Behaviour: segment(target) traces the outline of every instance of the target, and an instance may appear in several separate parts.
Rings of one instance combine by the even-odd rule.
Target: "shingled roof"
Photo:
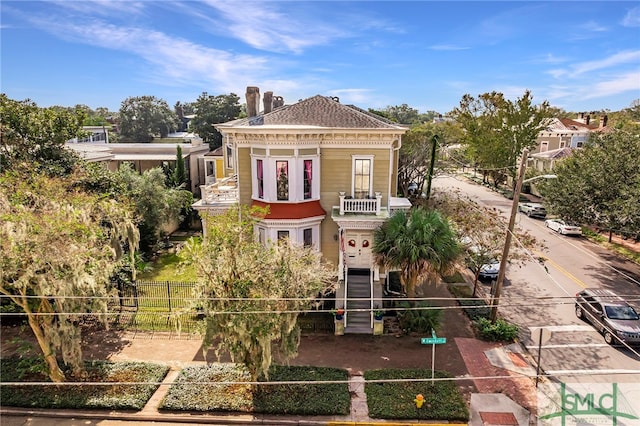
[[[241,126],[284,125],[309,126],[335,128],[360,128],[383,129],[399,129],[403,127],[389,121],[384,118],[350,105],[344,105],[333,98],[317,95],[293,104],[280,107],[269,113],[230,122],[226,125]]]

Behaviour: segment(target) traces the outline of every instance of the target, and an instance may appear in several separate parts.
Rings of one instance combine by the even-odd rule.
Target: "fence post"
[[[133,294],[135,306],[136,313],[139,309],[138,297],[137,282],[133,282],[132,284],[133,290]]]
[[[171,298],[170,283],[169,281],[166,282],[167,286],[167,292],[168,302],[169,312],[173,311],[172,310]]]

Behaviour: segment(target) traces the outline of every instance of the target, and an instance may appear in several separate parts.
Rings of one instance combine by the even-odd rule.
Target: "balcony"
[[[239,198],[237,179],[237,175],[233,175],[210,184],[200,185],[201,195],[200,205],[203,206],[209,205],[213,206],[223,204],[232,204],[237,202]]]
[[[350,196],[345,195],[345,193],[341,192],[339,197],[340,201],[339,210],[339,215],[345,215],[346,213],[357,214],[374,214],[380,216],[382,208],[381,204],[382,196],[378,191],[374,197],[355,199]]]

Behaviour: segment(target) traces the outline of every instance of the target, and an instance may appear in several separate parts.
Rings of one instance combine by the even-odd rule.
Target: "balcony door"
[[[345,256],[347,267],[354,268],[371,268],[373,238],[372,234],[369,232],[346,231],[344,239]]]

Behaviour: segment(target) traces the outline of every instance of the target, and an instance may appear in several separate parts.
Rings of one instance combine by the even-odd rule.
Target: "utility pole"
[[[435,162],[436,151],[438,139],[437,135],[432,136],[432,144],[431,161],[429,169],[427,185],[426,200],[428,201],[430,197],[431,188],[433,175],[433,171]]]
[[[523,149],[518,179],[516,185],[513,195],[513,200],[509,223],[502,255],[500,265],[499,271],[493,294],[491,300],[491,320],[494,324],[496,320],[500,295],[503,284],[508,256],[516,217],[521,189],[524,178],[526,168],[526,164],[528,156],[528,149]]]

